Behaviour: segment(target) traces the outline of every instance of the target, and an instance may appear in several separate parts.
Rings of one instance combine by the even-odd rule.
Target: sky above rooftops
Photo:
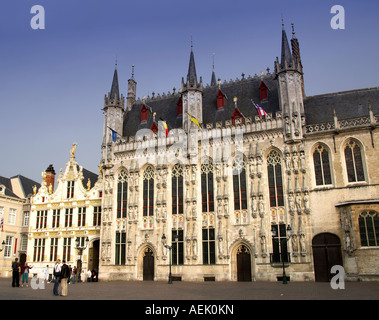
[[[131,76],[131,66],[135,65],[135,79],[137,83],[137,97],[161,94],[180,88],[181,78],[187,75],[192,37],[197,76],[202,76],[204,85],[211,82],[213,53],[216,77],[226,81],[240,79],[242,73],[253,76],[274,69],[274,60],[280,56],[281,43],[282,15],[288,38],[291,39],[291,21],[295,24],[296,36],[299,40],[304,71],[306,95],[315,95],[377,86],[379,72],[378,57],[379,2],[370,0],[313,1],[297,0],[249,1],[245,0],[223,1],[175,1],[171,0],[151,1],[109,0],[105,1],[61,0],[3,0],[0,21],[0,87],[1,133],[0,138],[1,166],[0,175],[9,177],[20,174],[37,181],[42,181],[41,172],[53,163],[57,175],[69,159],[72,143],[77,142],[76,157],[78,164],[97,174],[102,142],[104,95],[110,92],[116,58],[121,94],[127,95],[127,81]],[[30,22],[34,15],[30,12],[33,5],[42,5],[45,11],[45,30],[32,30]],[[334,15],[330,9],[337,4],[345,8],[345,30],[334,30],[329,23]]]

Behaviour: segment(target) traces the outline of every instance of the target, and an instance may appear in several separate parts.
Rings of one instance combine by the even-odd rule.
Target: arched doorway
[[[92,243],[92,244],[89,249],[89,261],[88,266],[89,270],[94,270],[98,271],[99,269],[99,253],[100,241],[98,240],[94,240]]]
[[[143,280],[146,281],[153,281],[154,279],[154,254],[151,248],[150,247],[146,247],[143,254]]]
[[[317,235],[313,238],[312,243],[314,265],[315,279],[318,282],[329,282],[333,276],[330,271],[334,265],[343,265],[342,258],[341,247],[341,243],[339,237],[334,234],[328,233],[324,233]]]
[[[242,244],[238,247],[236,255],[237,267],[237,281],[250,281],[252,280],[251,269],[251,256],[249,248],[243,244]]]

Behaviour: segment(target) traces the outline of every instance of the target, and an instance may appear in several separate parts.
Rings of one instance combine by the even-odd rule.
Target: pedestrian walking
[[[15,260],[12,264],[12,287],[19,287],[19,281],[20,275],[19,273],[20,269],[20,265],[18,261],[18,258],[15,258]]]
[[[26,287],[28,287],[29,271],[32,267],[33,266],[29,266],[28,263],[25,262],[24,266],[21,267],[21,276],[22,280],[21,287],[23,287],[23,284],[26,283]]]
[[[91,278],[92,274],[91,270],[88,270],[87,273],[87,282],[91,282]]]
[[[54,267],[53,275],[54,279],[53,294],[57,296],[59,295],[59,291],[58,293],[59,287],[61,274],[61,270],[60,259],[58,259]]]
[[[72,272],[72,279],[71,279],[73,284],[77,283],[76,282],[77,274],[77,270],[76,266],[74,266]]]
[[[71,265],[68,266],[69,271],[69,275],[67,281],[67,282],[69,285],[71,281],[72,269]]]
[[[61,261],[63,262],[61,269],[61,287],[62,289],[61,296],[67,296],[68,284],[68,279],[70,275],[69,268],[65,262],[65,260]]]
[[[49,284],[49,265],[46,265],[46,267],[44,271],[45,276],[44,278],[47,284],[48,282]]]

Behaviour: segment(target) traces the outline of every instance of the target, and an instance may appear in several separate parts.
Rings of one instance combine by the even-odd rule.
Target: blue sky
[[[110,89],[117,55],[120,86],[123,95],[127,93],[127,81],[131,74],[131,65],[135,64],[135,78],[137,82],[137,97],[171,91],[180,87],[181,79],[187,75],[191,36],[193,41],[197,73],[206,84],[210,82],[212,67],[212,53],[214,53],[216,77],[225,80],[240,78],[242,73],[254,76],[269,67],[273,71],[275,56],[280,56],[281,34],[281,16],[283,15],[288,37],[291,36],[291,22],[295,23],[296,35],[300,42],[304,71],[306,95],[312,95],[378,86],[379,68],[378,60],[379,48],[379,2],[370,0],[309,1],[305,0],[272,0],[264,1],[244,0],[222,1],[206,0],[179,1],[170,0],[150,1],[110,0],[104,1],[64,0],[3,0],[0,21],[0,87],[1,133],[0,137],[1,163],[0,175],[7,177],[21,174],[40,182],[41,172],[53,163],[57,174],[67,161],[72,143],[77,141],[76,158],[80,165],[96,173],[100,159],[100,146],[102,141],[103,117],[102,110],[104,96]],[[345,30],[333,30],[330,26],[332,5],[341,4],[345,10]],[[33,30],[29,24],[33,16],[30,12],[33,5],[42,5],[45,10],[45,30]]]

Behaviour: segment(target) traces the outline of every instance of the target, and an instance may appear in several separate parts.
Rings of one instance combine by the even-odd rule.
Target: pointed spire
[[[111,89],[110,96],[111,99],[120,100],[119,87],[118,79],[117,66],[117,62],[116,60],[115,68],[112,85]]]
[[[284,26],[284,23],[282,18],[282,42],[281,61],[281,67],[284,68],[287,66],[293,66],[293,60],[290,47],[289,44]]]
[[[191,39],[191,49],[189,65],[187,77],[187,83],[188,81],[191,86],[197,85],[197,79],[195,63],[193,49],[192,36]]]
[[[209,85],[214,86],[218,83],[216,83],[216,78],[214,70],[214,57],[215,53],[213,53],[212,56],[212,71],[211,84]]]

